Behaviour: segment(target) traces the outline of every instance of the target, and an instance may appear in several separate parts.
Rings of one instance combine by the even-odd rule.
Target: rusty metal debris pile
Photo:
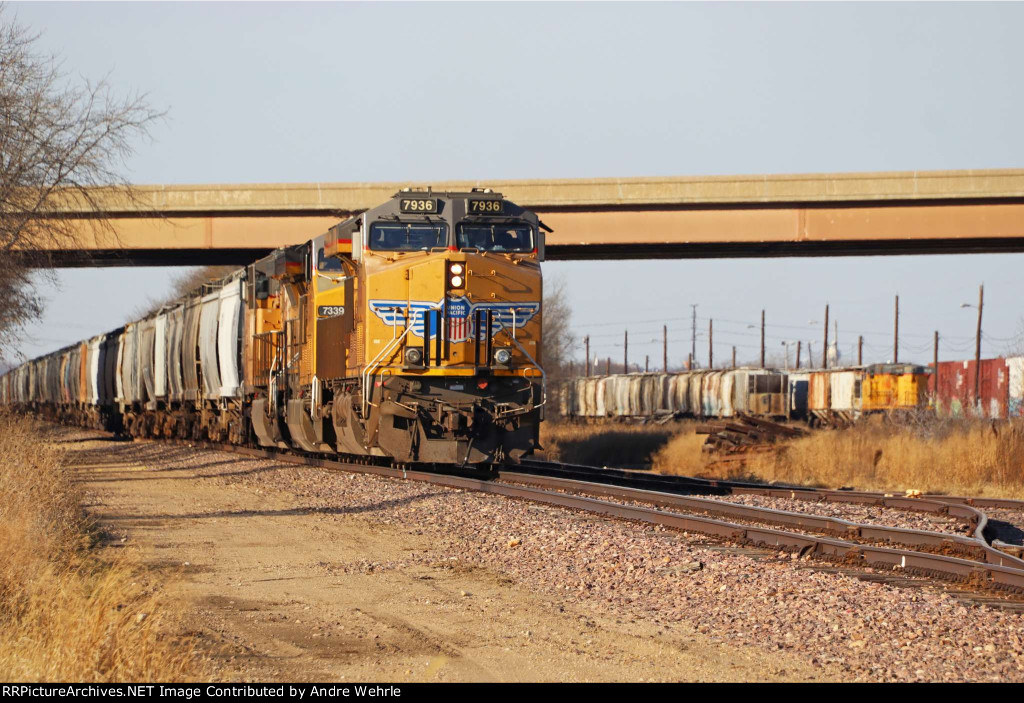
[[[716,457],[716,463],[742,463],[745,457],[751,454],[770,452],[776,450],[778,441],[806,436],[807,431],[801,428],[789,426],[740,412],[735,417],[705,422],[697,425],[696,434],[707,436],[702,448],[705,453],[713,453]]]

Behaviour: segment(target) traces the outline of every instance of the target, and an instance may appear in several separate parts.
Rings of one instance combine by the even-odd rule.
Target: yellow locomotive
[[[861,384],[861,409],[862,413],[887,412],[904,412],[927,408],[929,404],[929,382],[930,376],[928,368],[911,364],[876,364],[865,367]]]
[[[290,442],[303,450],[388,456],[400,462],[475,463],[520,457],[535,448],[545,397],[541,342],[543,230],[537,216],[487,190],[466,193],[400,192],[391,201],[339,224],[305,245],[283,249],[249,267],[249,295],[245,326],[251,361],[246,379],[252,426],[261,446]]]
[[[0,401],[76,423],[85,418],[132,435],[209,439],[313,452],[385,457],[399,463],[473,464],[517,460],[535,448],[546,399],[541,342],[544,226],[535,215],[485,188],[464,192],[402,191],[384,204],[342,222],[309,242],[283,248],[126,327],[30,362],[9,373],[0,384]],[[75,354],[77,374],[62,372]]]

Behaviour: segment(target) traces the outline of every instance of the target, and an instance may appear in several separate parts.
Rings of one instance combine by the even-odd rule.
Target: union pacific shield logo
[[[466,341],[469,337],[469,323],[470,311],[472,306],[466,298],[450,300],[448,306],[448,319],[449,323],[448,336],[449,340],[454,343]]]
[[[465,296],[448,300],[447,312],[448,324],[447,335],[449,340],[454,343],[467,341],[477,334],[483,339],[485,331],[473,329],[476,311],[490,311],[492,323],[491,335],[496,335],[502,330],[522,329],[540,310],[542,305],[538,302],[494,303],[471,303]],[[437,331],[434,327],[433,316],[427,314],[432,310],[442,310],[443,300],[435,301],[369,300],[369,306],[371,311],[388,326],[396,327],[400,335],[408,323],[412,328],[409,334],[426,339],[435,339]]]

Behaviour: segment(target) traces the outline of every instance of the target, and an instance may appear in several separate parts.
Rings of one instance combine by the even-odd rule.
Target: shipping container
[[[937,375],[938,391],[936,413],[944,417],[979,417],[995,419],[1009,417],[1010,385],[1010,367],[1005,358],[981,359],[980,369],[973,360],[963,361],[940,362]],[[979,389],[978,398],[975,398],[975,384],[977,380]]]

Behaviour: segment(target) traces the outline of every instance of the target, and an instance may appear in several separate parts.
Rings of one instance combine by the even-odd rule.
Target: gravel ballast
[[[398,526],[432,537],[450,564],[482,567],[505,576],[530,589],[623,619],[643,619],[663,625],[669,631],[680,624],[732,643],[787,650],[817,665],[835,664],[855,681],[1024,681],[1024,619],[1017,613],[965,602],[933,586],[907,589],[806,567],[812,565],[779,553],[761,559],[756,551],[721,549],[702,536],[592,516],[532,503],[414,482],[335,472],[153,442],[111,443],[109,450],[152,470],[187,467],[206,480],[288,492],[300,497],[312,512],[336,513],[331,519],[358,519]],[[866,523],[878,508],[788,500],[794,505],[766,506],[826,514]],[[437,562],[434,555],[410,553],[408,563]],[[403,564],[376,564],[368,553],[365,569],[402,568]],[[866,511],[856,518],[846,511],[852,507]],[[928,515],[909,513],[912,518],[934,519]]]

